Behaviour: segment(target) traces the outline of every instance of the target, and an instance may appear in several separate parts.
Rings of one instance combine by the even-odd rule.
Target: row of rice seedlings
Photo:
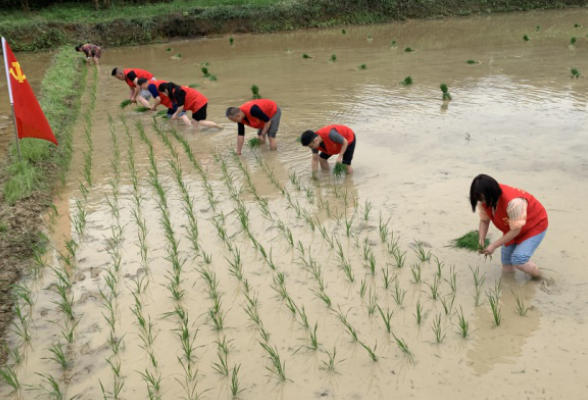
[[[355,280],[353,272],[350,261],[346,257],[341,244],[338,239],[334,239],[336,240],[337,247],[336,251],[337,255],[338,266],[342,269],[349,283],[354,284]]]
[[[84,160],[83,173],[87,185],[91,187],[93,182],[92,171],[92,159],[94,148],[92,134],[92,126],[94,111],[96,104],[96,91],[98,84],[98,74],[97,69],[93,69],[93,83],[89,95],[90,99],[88,105],[88,111],[84,114],[85,120],[84,135],[87,149],[82,152]]]
[[[235,152],[233,155],[233,160],[234,162],[243,174],[249,191],[253,196],[257,202],[258,206],[264,217],[271,221],[274,220],[270,212],[267,198],[260,196],[255,186],[252,181],[251,174],[247,168],[246,168],[241,159]]]

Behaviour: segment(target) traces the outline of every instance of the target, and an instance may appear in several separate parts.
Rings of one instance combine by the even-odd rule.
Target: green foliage
[[[344,164],[340,163],[336,163],[333,169],[333,175],[338,178],[339,178],[345,174],[347,173],[347,166]]]
[[[410,47],[406,47],[405,50],[405,52],[409,53],[410,52],[414,52],[415,50]]]
[[[391,48],[396,48],[397,46],[397,42],[396,40],[392,40],[391,43]]]
[[[336,54],[332,54],[330,58],[330,61],[333,62],[337,61],[337,57]]]
[[[477,252],[480,248],[478,243],[479,241],[479,233],[476,229],[475,231],[471,231],[460,237],[455,239],[451,242],[451,246],[455,248],[459,248],[468,250],[473,252]],[[490,243],[490,240],[486,238],[485,241],[487,247]]]
[[[251,91],[253,95],[253,99],[261,99],[262,97],[259,93],[259,87],[256,85],[252,85],[251,87]]]
[[[302,58],[307,59],[311,59],[314,58],[310,55],[306,53],[303,53]]]
[[[578,78],[580,77],[580,73],[578,69],[576,68],[572,68],[571,71],[572,78]]]
[[[130,99],[127,99],[123,101],[119,104],[120,109],[124,109],[133,103],[131,101]]]
[[[525,34],[523,37],[524,42],[525,41],[529,41],[530,40],[529,36]]]
[[[358,66],[358,69],[361,70],[365,70],[367,69],[367,65],[366,64],[362,64]]]
[[[408,86],[413,84],[413,80],[412,77],[409,76],[405,78],[402,83],[403,85]]]
[[[342,34],[345,35],[346,34],[346,30],[344,29],[342,29]]]
[[[577,39],[576,37],[572,37],[570,40],[570,44],[571,46],[575,46]]]
[[[260,139],[258,138],[251,138],[248,142],[249,145],[252,149],[260,147],[261,143]]]
[[[478,64],[479,62],[480,61],[472,60],[467,60],[467,64]]]
[[[229,40],[230,46],[233,46],[234,42],[234,38],[232,36],[228,38],[230,39]]]
[[[448,91],[448,87],[445,83],[441,83],[440,86],[440,88],[442,92],[442,97],[443,101],[448,101],[452,99],[452,98]]]

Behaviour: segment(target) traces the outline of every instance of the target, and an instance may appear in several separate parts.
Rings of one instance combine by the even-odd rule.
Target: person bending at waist
[[[99,65],[99,60],[101,56],[101,48],[96,45],[87,43],[89,44],[81,44],[75,47],[76,52],[82,52],[85,54],[87,63],[88,64],[93,60],[95,65]]]
[[[168,109],[166,114],[167,118],[171,118],[177,110],[177,104],[173,103],[164,93],[158,91],[158,87],[162,84],[167,84],[167,81],[159,80],[152,80],[150,81],[144,78],[138,79],[138,84],[142,90],[148,90],[153,98],[154,98],[154,102],[149,111],[155,111],[160,104]],[[183,117],[186,113],[183,111],[177,117]]]
[[[486,255],[492,255],[495,249],[502,246],[501,253],[502,268],[505,273],[513,272],[518,269],[537,279],[541,278],[541,273],[537,265],[530,260],[532,256],[544,237],[548,226],[548,219],[546,211],[542,204],[530,194],[522,190],[499,183],[493,178],[487,175],[481,174],[474,178],[470,188],[470,201],[473,212],[478,207],[480,216],[479,229],[479,252]],[[489,227],[490,221],[502,232],[504,236],[485,247],[485,241]]]
[[[342,125],[328,125],[316,131],[308,130],[301,135],[300,141],[302,145],[311,149],[312,153],[312,172],[315,173],[318,169],[319,163],[323,170],[329,171],[329,164],[327,160],[333,155],[339,155],[337,159],[337,163],[342,163],[347,166],[347,173],[351,174],[353,171],[351,164],[357,140],[355,133],[349,127]]]
[[[207,111],[208,99],[201,93],[194,89],[183,86],[179,86],[172,82],[169,82],[158,85],[158,91],[166,95],[177,108],[171,117],[172,121],[179,117],[188,126],[192,126],[196,129],[199,129],[200,125],[220,129],[224,128],[215,122],[206,120],[207,116]],[[192,111],[192,121],[186,116],[184,111]]]
[[[244,142],[245,129],[244,125],[259,129],[257,133],[261,143],[265,145],[265,137],[269,137],[270,150],[277,150],[277,144],[276,136],[278,131],[281,117],[281,110],[274,101],[266,99],[259,99],[247,102],[239,107],[229,107],[226,112],[227,118],[234,122],[238,123],[237,155],[241,155]]]
[[[130,98],[131,102],[136,103],[138,102],[145,107],[150,108],[149,100],[151,96],[148,90],[141,90],[141,88],[138,84],[138,79],[143,78],[150,80],[155,80],[154,75],[145,70],[134,68],[128,69],[114,68],[111,75],[116,78],[124,82],[129,86],[130,92]]]

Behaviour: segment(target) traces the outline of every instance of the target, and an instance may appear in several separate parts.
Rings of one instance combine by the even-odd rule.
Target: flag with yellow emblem
[[[2,37],[2,46],[7,77],[10,102],[13,108],[18,138],[35,138],[49,141],[57,145],[57,141],[45,116],[29,84],[25,74],[5,39]]]

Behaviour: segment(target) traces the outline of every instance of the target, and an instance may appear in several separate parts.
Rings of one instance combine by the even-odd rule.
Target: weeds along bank
[[[30,14],[15,10],[0,14],[0,34],[8,38],[15,51],[32,51],[52,49],[64,44],[88,41],[104,46],[115,46],[133,44],[146,44],[174,39],[226,33],[266,32],[303,28],[326,27],[338,24],[354,24],[384,22],[409,18],[430,18],[477,13],[501,12],[586,6],[587,0],[443,0],[293,0],[289,1],[263,0],[229,1],[223,5],[213,5],[205,0],[198,0],[191,2],[154,3],[142,6],[124,5],[94,12],[91,5],[84,6],[76,3],[76,6],[59,5]]]
[[[14,145],[10,150],[7,157],[0,166],[0,185],[2,189],[0,199],[0,338],[12,317],[13,298],[9,289],[27,269],[33,257],[39,257],[45,252],[46,238],[40,229],[42,225],[41,214],[51,203],[51,191],[58,178],[64,179],[72,154],[72,131],[79,112],[80,100],[85,80],[86,68],[69,48],[57,51],[42,83],[40,104],[60,144],[57,148],[48,142],[34,139],[21,139],[22,162],[18,161]],[[0,364],[3,359],[3,347],[0,345]]]

